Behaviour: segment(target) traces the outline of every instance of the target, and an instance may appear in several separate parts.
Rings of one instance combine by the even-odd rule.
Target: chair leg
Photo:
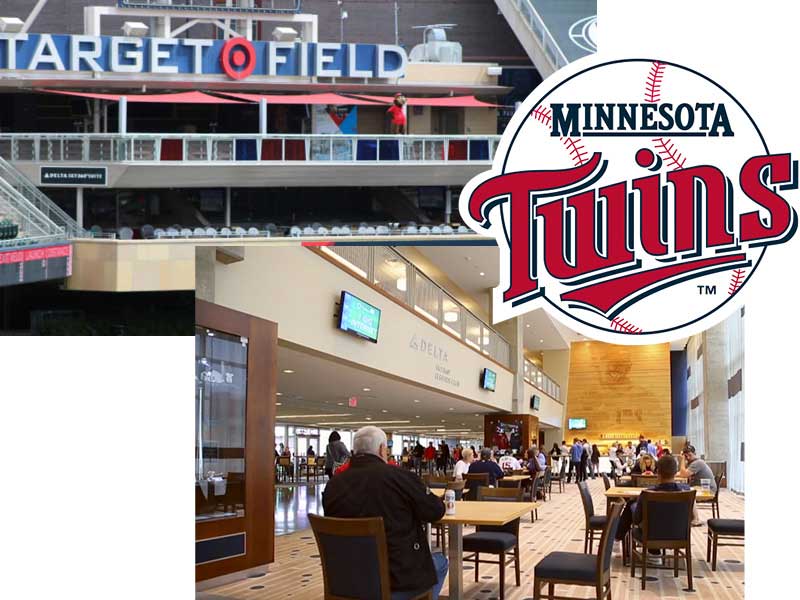
[[[648,550],[645,543],[642,547],[642,568],[641,587],[642,591],[646,589],[646,576],[647,564]]]
[[[679,575],[679,560],[680,556],[679,551],[676,547],[674,550],[673,563],[674,561],[673,570],[673,574],[676,579]]]
[[[541,587],[542,585],[540,581],[536,579],[534,579],[533,588],[533,592],[534,592],[533,596],[534,600],[541,600]]]
[[[505,553],[501,551],[499,558],[499,589],[499,599],[504,600],[505,578]]]
[[[555,583],[549,583],[548,586],[548,598],[550,599],[555,597]]]
[[[585,532],[584,549],[584,554],[588,554],[589,534],[590,530],[588,526],[588,524]]]
[[[712,559],[712,571],[716,571],[717,563],[717,559],[718,537],[716,531],[713,535]]]
[[[632,580],[635,576],[636,560],[635,543],[633,539],[633,536],[629,534],[628,536],[630,541],[629,550],[629,557],[631,569],[631,573],[630,574]]]
[[[474,556],[475,568],[474,566],[475,576],[475,582],[479,582],[479,553],[476,552]]]
[[[711,563],[711,542],[712,532],[709,530],[707,533],[707,548],[706,561],[707,563]]]
[[[693,583],[692,564],[691,547],[690,543],[685,550],[685,555],[687,567],[688,589],[693,592]]]
[[[516,578],[516,584],[518,587],[521,586],[520,562],[519,551],[519,546],[517,545],[514,549],[515,572]]]

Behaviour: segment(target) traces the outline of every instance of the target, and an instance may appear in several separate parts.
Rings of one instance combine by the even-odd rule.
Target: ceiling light
[[[447,410],[452,411],[455,409],[452,407],[451,407]]]
[[[479,274],[481,277],[485,276],[485,273],[484,272],[480,272]]]
[[[366,417],[367,422],[368,421],[370,421],[373,419],[370,417]]]
[[[396,288],[400,291],[404,292],[407,291],[407,280],[405,277],[401,277],[397,279],[396,284]]]
[[[415,402],[413,403],[418,403],[421,401],[417,399],[412,400]]]
[[[276,406],[282,406],[282,403],[280,402],[276,402]]]
[[[382,409],[381,412],[384,413],[388,413],[388,410],[384,409]]]
[[[295,373],[295,371],[291,369],[283,369],[283,371],[282,372],[286,374],[291,374]]]
[[[447,421],[444,419],[442,419],[441,422],[444,423]]]
[[[540,339],[540,341],[539,339],[540,343],[544,343],[544,339]]]
[[[294,415],[284,415],[275,417],[281,419],[304,418],[319,418],[338,417],[342,417],[351,416],[353,413],[343,413],[333,414],[327,413],[329,414],[316,414]]]
[[[337,405],[342,406],[345,404],[342,402],[338,402]]]
[[[276,392],[276,396],[281,396],[284,395],[280,392]]]
[[[448,323],[456,322],[458,319],[458,313],[454,311],[445,311],[443,317],[445,322],[450,322]]]
[[[0,33],[5,33],[10,34],[17,33],[21,32],[24,26],[24,22],[17,17],[0,17]]]
[[[371,388],[366,387],[361,389],[365,392],[370,392],[371,390]]]
[[[149,31],[149,27],[144,23],[136,21],[125,21],[121,29],[126,37],[146,37]]]
[[[323,426],[332,425],[363,425],[368,424],[372,425],[385,424],[407,424],[411,422],[408,420],[370,420],[369,422],[365,421],[347,421],[325,422],[321,422],[317,424]]]
[[[420,418],[420,416],[418,415],[416,415],[415,418]]]

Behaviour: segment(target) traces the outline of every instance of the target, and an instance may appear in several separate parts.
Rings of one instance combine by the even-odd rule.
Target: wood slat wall
[[[569,443],[576,436],[604,446],[609,445],[616,439],[601,438],[610,434],[642,434],[651,439],[671,439],[670,349],[668,344],[637,346],[621,346],[592,341],[573,343],[571,347],[567,409],[567,418],[587,418],[587,430],[564,432]]]

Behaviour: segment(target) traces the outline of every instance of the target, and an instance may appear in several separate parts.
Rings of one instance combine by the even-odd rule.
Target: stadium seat
[[[191,237],[192,235],[192,230],[188,228],[181,228],[180,233],[181,237]]]
[[[458,226],[457,233],[460,234],[466,234],[470,233],[470,229],[463,225],[459,225],[461,226]]]
[[[193,236],[196,237],[205,237],[206,233],[205,229],[200,227],[196,227],[193,231]]]
[[[408,225],[405,229],[404,233],[407,235],[414,235],[418,234],[418,228],[414,225]]]
[[[154,228],[151,224],[146,224],[141,227],[140,231],[142,239],[154,239]]]
[[[442,228],[442,233],[445,234],[453,234],[454,231],[452,227],[448,225],[443,225]]]
[[[330,233],[329,229],[323,226],[321,226],[316,229],[317,235],[323,236],[326,236]]]
[[[247,235],[253,237],[257,237],[261,234],[260,233],[258,229],[254,227],[250,227],[247,231]]]
[[[388,227],[383,225],[376,227],[376,234],[384,236],[389,235],[390,232]]]
[[[157,228],[154,232],[155,239],[159,239],[165,236],[166,234],[165,230],[161,228]]]
[[[302,234],[302,230],[298,227],[296,226],[292,226],[290,230],[290,236],[293,237],[298,237]]]
[[[220,229],[220,235],[224,237],[230,237],[232,232],[230,228],[228,227],[224,227]]]
[[[424,225],[419,228],[419,233],[423,235],[429,235],[431,232],[430,228],[428,226],[424,226]]]
[[[436,235],[442,234],[442,228],[439,226],[433,226],[431,229],[431,233],[434,234],[438,234]]]
[[[133,240],[133,230],[129,227],[121,227],[118,232],[119,239],[124,240]]]
[[[315,231],[312,227],[308,227],[308,226],[303,228],[302,234],[305,236],[311,236],[315,235]]]
[[[232,233],[236,236],[242,237],[246,235],[246,230],[241,227],[235,227]]]
[[[216,237],[217,235],[217,231],[212,227],[207,227],[205,231],[206,231],[206,236],[211,237]]]

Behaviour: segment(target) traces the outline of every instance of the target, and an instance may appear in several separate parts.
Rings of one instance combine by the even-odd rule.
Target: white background
[[[193,434],[193,339],[177,338],[0,338],[0,456],[3,465],[0,497],[0,596],[7,598],[190,598],[194,595]],[[788,245],[771,249],[747,289],[745,381],[747,408],[747,598],[793,598],[798,592],[791,582],[797,570],[797,540],[800,535],[796,492],[800,471],[800,395],[798,391],[800,308],[798,278],[800,234]],[[638,2],[601,0],[599,7],[599,44],[600,50],[655,55],[696,67],[727,86],[751,112],[774,151],[791,151],[800,158],[797,111],[798,15],[791,2]],[[794,191],[791,202],[798,208],[798,194]]]

